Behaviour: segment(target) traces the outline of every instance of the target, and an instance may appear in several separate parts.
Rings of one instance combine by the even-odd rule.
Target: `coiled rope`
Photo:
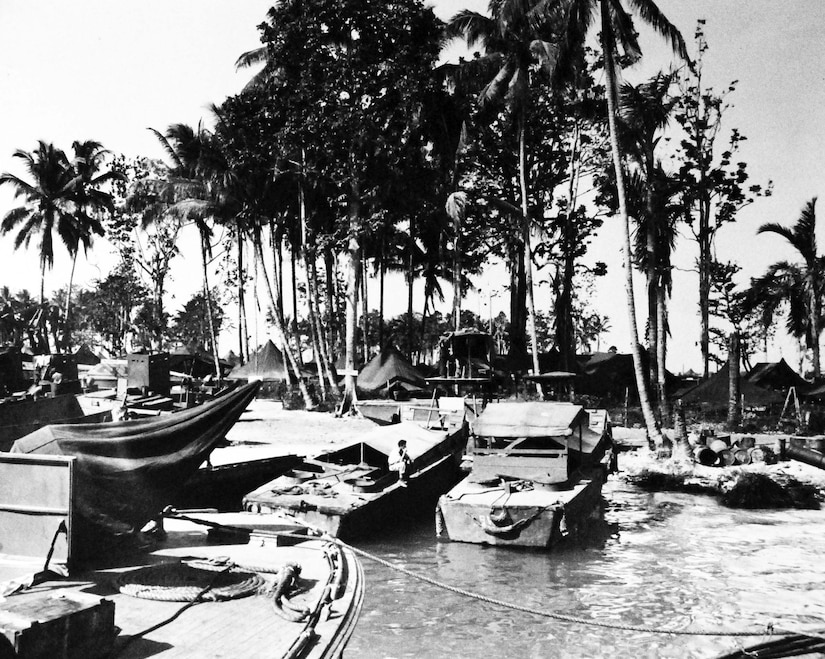
[[[240,570],[230,564],[224,567],[202,563],[198,565],[183,563],[163,563],[141,568],[120,574],[116,580],[116,584],[120,592],[136,598],[171,602],[222,601],[241,598],[257,593],[265,584],[265,580],[257,574]]]

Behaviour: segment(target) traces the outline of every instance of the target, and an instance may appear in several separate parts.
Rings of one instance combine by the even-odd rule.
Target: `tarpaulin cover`
[[[550,402],[504,402],[488,405],[483,412],[472,424],[473,431],[476,435],[491,437],[564,437],[572,434],[574,428],[578,428],[582,423],[587,421],[585,410],[580,406],[568,403]]]
[[[16,441],[11,452],[65,455],[75,456],[78,491],[76,501],[79,512],[90,522],[114,530],[127,531],[139,528],[152,519],[165,507],[236,422],[259,388],[259,383],[251,383],[200,406],[156,418],[97,424],[49,425]]]

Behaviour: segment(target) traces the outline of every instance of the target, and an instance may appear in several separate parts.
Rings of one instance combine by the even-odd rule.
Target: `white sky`
[[[39,138],[69,150],[73,140],[96,139],[116,153],[162,157],[159,146],[146,127],[162,129],[174,122],[195,123],[208,117],[206,106],[240,90],[250,73],[233,69],[237,55],[259,44],[257,25],[263,21],[271,1],[181,0],[126,3],[97,0],[1,0],[0,5],[0,95],[4,122],[0,134],[0,170],[23,174],[11,156],[15,149],[33,150]],[[740,152],[756,184],[774,180],[774,195],[743,211],[738,222],[722,231],[717,245],[720,259],[739,261],[746,277],[760,274],[772,261],[795,256],[776,237],[755,235],[757,226],[766,221],[794,222],[806,201],[822,192],[825,131],[821,110],[825,105],[825,50],[818,45],[825,28],[825,6],[821,0],[797,0],[787,3],[749,0],[659,0],[660,9],[680,28],[690,47],[697,18],[707,18],[706,78],[719,90],[734,78],[739,80],[733,108],[725,116],[726,127],[736,127],[749,138]],[[601,344],[628,348],[616,222],[607,223],[593,247],[593,257],[607,262],[611,275],[600,283],[593,307],[610,316],[613,329]],[[676,278],[671,311],[673,334],[668,367],[675,371],[699,366],[696,275],[685,271]],[[0,238],[0,285],[39,291],[39,271],[35,249],[13,253],[11,236]],[[174,265],[172,310],[183,304],[199,284],[198,257],[194,248]],[[643,63],[626,77],[637,82],[670,65],[670,53],[658,39],[642,31]],[[112,262],[103,241],[78,268],[78,282],[104,275]],[[444,20],[463,7],[483,11],[488,3],[477,0],[435,0],[436,13]],[[47,276],[47,288],[66,285],[68,257],[57,245],[55,270]],[[468,308],[487,316],[488,276],[478,297],[468,301]],[[683,239],[678,246],[677,265],[689,269],[693,259],[692,245]],[[785,340],[771,350],[770,360],[783,356],[796,366],[796,353]],[[0,216],[14,206],[10,191],[0,189]],[[537,292],[540,309],[550,304],[547,290]],[[504,296],[494,299],[494,313],[505,308]],[[640,328],[645,323],[639,308]]]

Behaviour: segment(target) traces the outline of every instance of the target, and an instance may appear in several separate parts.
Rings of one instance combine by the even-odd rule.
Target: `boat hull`
[[[441,540],[488,545],[551,549],[568,539],[585,533],[593,521],[599,518],[601,510],[601,491],[604,478],[594,473],[593,478],[580,481],[568,489],[558,490],[535,488],[517,491],[503,487],[491,487],[465,480],[439,499],[436,511],[436,535]]]
[[[461,428],[434,447],[432,457],[412,473],[404,485],[390,475],[383,478],[384,484],[375,491],[359,491],[343,482],[338,482],[322,496],[313,493],[311,482],[302,490],[286,494],[277,480],[247,495],[244,502],[244,509],[257,513],[276,512],[287,513],[331,535],[346,541],[367,536],[412,519],[431,515],[439,496],[458,482],[463,475],[460,465],[467,437],[466,428]],[[324,480],[319,478],[312,482]]]

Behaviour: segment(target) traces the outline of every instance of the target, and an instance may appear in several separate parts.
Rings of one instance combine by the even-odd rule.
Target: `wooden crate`
[[[113,601],[84,593],[66,590],[32,597],[12,596],[0,603],[0,637],[4,637],[14,650],[16,659],[96,659],[108,656],[113,649],[116,633],[114,622],[115,608]]]

